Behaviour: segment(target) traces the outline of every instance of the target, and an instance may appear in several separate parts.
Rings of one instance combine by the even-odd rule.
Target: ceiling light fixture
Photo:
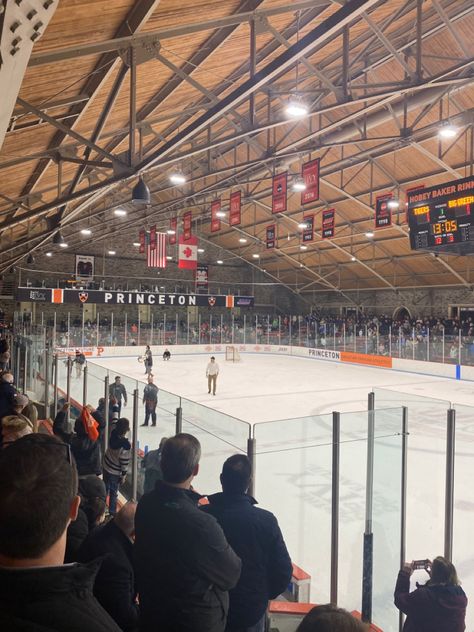
[[[223,211],[217,211],[215,214],[216,217],[220,218],[224,218],[226,215],[227,214]]]
[[[300,245],[300,249],[303,250],[307,250],[308,248],[308,246],[306,245],[302,245],[304,244]]]
[[[168,255],[166,257],[167,260],[171,261],[172,260],[172,256]]]
[[[374,237],[374,233],[371,231],[369,231],[365,233],[365,236],[368,238],[372,238]]]
[[[116,253],[116,251],[114,250],[108,250],[108,254],[111,255],[115,255]]]
[[[175,235],[176,233],[176,231],[172,229],[168,229],[167,232],[168,235]]]
[[[186,178],[184,174],[179,170],[175,170],[169,175],[169,179],[172,184],[178,185],[186,183]]]
[[[86,228],[87,229],[83,229],[80,231],[82,235],[87,236],[91,235],[92,233],[92,231],[91,230]]]
[[[394,199],[390,199],[387,204],[389,209],[398,209],[400,205],[400,203],[398,199],[392,198]]]
[[[138,247],[140,246],[140,242],[133,242],[133,246]]]
[[[223,263],[223,260],[217,260],[217,262],[216,263],[220,265],[224,264]]]
[[[142,177],[140,177],[137,183],[134,187],[132,191],[132,203],[137,204],[141,204],[150,205],[151,201],[150,191],[148,187],[145,183]]]
[[[356,257],[355,256],[351,256],[351,261],[355,262],[356,261]]]
[[[247,243],[247,239],[242,237],[240,239],[239,237],[239,242],[242,243]]]
[[[60,243],[59,242],[59,246],[62,248],[67,248],[68,246],[68,244],[64,241]]]
[[[304,180],[301,176],[298,176],[293,182],[292,187],[293,191],[297,192],[301,192],[306,190],[306,184]]]
[[[300,223],[298,223],[298,228],[303,230],[308,228],[308,225],[306,223],[302,222]]]
[[[202,248],[198,248],[197,251],[199,253],[203,253],[206,251]]]
[[[48,257],[52,257],[53,255],[53,253],[51,252],[46,252],[46,256]]]
[[[114,214],[118,217],[123,217],[127,215],[127,211],[126,210],[121,208],[118,208],[114,210]]]
[[[286,115],[291,118],[301,118],[307,116],[309,112],[309,109],[305,102],[298,96],[292,96],[288,102],[285,109]]]
[[[259,259],[260,257],[260,255],[256,253],[255,253],[251,256],[255,259]]]
[[[448,123],[444,125],[439,129],[438,134],[441,138],[450,139],[454,138],[457,134],[458,132],[458,128]]]

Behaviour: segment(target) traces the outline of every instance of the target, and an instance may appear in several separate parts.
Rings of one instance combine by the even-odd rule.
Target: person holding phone
[[[445,558],[440,556],[432,560],[423,560],[405,564],[399,572],[395,590],[394,599],[395,606],[408,616],[402,632],[464,632],[467,598],[460,585],[454,565]],[[416,583],[416,589],[410,592],[410,579],[413,571],[424,569],[430,577],[424,585]]]

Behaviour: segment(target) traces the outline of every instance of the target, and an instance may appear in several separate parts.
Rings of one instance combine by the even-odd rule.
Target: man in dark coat
[[[17,391],[13,383],[14,381],[13,374],[7,371],[0,376],[0,419],[5,416],[14,414],[14,404]]]
[[[203,507],[203,511],[215,517],[222,528],[228,542],[242,561],[242,572],[237,586],[229,592],[230,602],[226,632],[263,632],[268,601],[280,595],[288,586],[292,576],[292,564],[276,518],[272,513],[256,507],[256,500],[246,493],[250,484],[251,476],[251,465],[248,457],[242,454],[236,454],[225,461],[220,478],[223,492],[209,496],[209,505]]]
[[[165,442],[161,459],[163,481],[158,482],[154,490],[140,499],[135,520],[135,567],[140,597],[140,632],[224,632],[228,607],[228,590],[235,586],[240,575],[241,562],[229,545],[221,529],[213,517],[199,510],[197,504],[200,496],[190,489],[192,480],[199,472],[200,444],[196,438],[187,434],[179,434]]]
[[[79,504],[77,493],[78,476],[67,446],[54,437],[37,433],[21,438],[0,453],[0,630],[30,632],[120,632],[120,628],[100,605],[92,593],[94,580],[100,565],[100,560],[86,565],[75,564],[63,565],[67,526],[77,515]]]
[[[139,608],[138,608],[133,566],[133,547],[132,540],[134,532],[134,521],[136,509],[136,503],[128,502],[116,515],[113,519],[106,524],[93,530],[82,544],[79,553],[79,561],[88,562],[100,557],[104,557],[101,567],[97,575],[94,586],[94,594],[99,602],[112,617],[124,632],[135,632],[138,628]]]

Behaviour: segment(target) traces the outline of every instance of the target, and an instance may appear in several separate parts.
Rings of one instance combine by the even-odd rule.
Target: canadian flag
[[[185,269],[197,269],[197,248],[198,240],[196,236],[193,236],[186,241],[184,240],[184,236],[180,234],[179,241],[179,248],[178,267]]]

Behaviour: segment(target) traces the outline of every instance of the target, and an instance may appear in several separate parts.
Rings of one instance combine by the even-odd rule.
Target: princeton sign
[[[197,294],[162,293],[89,290],[32,288],[18,287],[15,300],[23,302],[44,302],[60,304],[78,304],[82,303],[118,305],[141,305],[174,306],[222,307],[232,308],[237,307],[252,307],[254,303],[254,297],[250,296]]]

